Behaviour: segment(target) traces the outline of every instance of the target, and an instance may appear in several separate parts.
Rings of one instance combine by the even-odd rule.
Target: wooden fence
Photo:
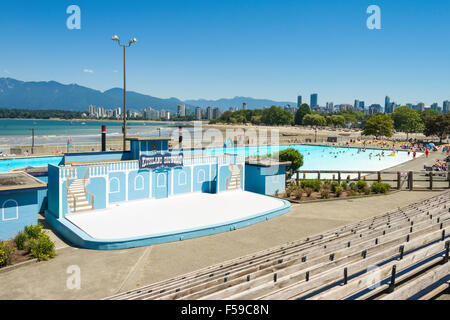
[[[339,184],[344,181],[350,182],[355,181],[364,180],[368,182],[383,182],[391,184],[392,187],[400,190],[405,189],[410,191],[427,189],[432,190],[440,190],[450,188],[450,172],[432,171],[335,171],[309,170],[301,170],[295,172],[291,179],[299,186],[301,179],[317,179],[322,180],[337,181]]]

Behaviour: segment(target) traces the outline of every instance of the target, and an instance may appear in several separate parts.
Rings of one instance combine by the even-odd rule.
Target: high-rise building
[[[439,107],[438,103],[433,103],[431,106],[431,110],[434,110],[440,112],[438,113],[442,113],[442,109]]]
[[[357,107],[361,110],[359,111],[364,111],[365,107],[365,102],[363,101],[359,101],[359,106]]]
[[[425,108],[425,104],[421,102],[416,105],[416,110],[420,112],[423,112]]]
[[[327,102],[326,105],[326,110],[328,113],[332,113],[333,111],[334,106],[333,102]]]
[[[443,113],[445,114],[449,113],[450,105],[450,101],[447,100],[443,102]]]
[[[195,110],[195,119],[197,120],[201,120],[202,118],[202,109],[200,107],[196,107]]]
[[[243,104],[243,110],[247,110],[247,104],[245,101]]]
[[[158,110],[153,109],[150,107],[148,107],[146,111],[146,119],[151,120],[158,120],[160,118],[160,114]]]
[[[342,104],[340,105],[339,106],[339,110],[342,111],[351,111],[355,108],[350,104]]]
[[[315,94],[311,94],[310,101],[310,108],[312,109],[316,107],[318,107],[318,94],[314,93]]]
[[[355,100],[354,103],[354,108],[356,111],[359,107],[360,100],[359,102],[359,100]]]
[[[380,113],[382,112],[382,108],[381,105],[377,104],[372,104],[369,108],[369,114],[375,114]]]
[[[392,113],[394,112],[394,108],[396,104],[393,102],[391,102],[387,105],[385,105],[385,113],[388,114]]]
[[[89,116],[95,116],[96,112],[96,107],[93,105],[89,105],[88,109],[89,111]]]
[[[217,107],[213,109],[213,119],[217,119],[221,116],[221,112],[219,108]]]
[[[385,98],[385,102],[384,109],[385,107],[385,112],[386,114],[386,110],[389,109],[390,103],[390,98],[391,97],[387,96]]]
[[[297,100],[297,108],[301,108],[300,107],[302,103],[302,96],[300,95],[298,95]]]
[[[178,104],[178,110],[177,114],[179,117],[183,117],[186,116],[186,108],[184,104],[180,104],[179,106]]]
[[[211,106],[210,105],[207,109],[206,114],[206,116],[208,120],[212,120],[213,118],[213,111]]]

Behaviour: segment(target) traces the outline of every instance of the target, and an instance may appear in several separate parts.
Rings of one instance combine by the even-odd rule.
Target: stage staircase
[[[89,193],[86,188],[87,181],[84,177],[79,179],[73,179],[68,188],[67,195],[68,202],[69,208],[71,213],[75,213],[80,212],[92,210],[94,209],[94,197],[92,197],[91,203],[87,197],[87,193]]]
[[[241,181],[241,170],[239,165],[230,165],[231,173],[230,181],[229,182],[227,186],[227,190],[236,190],[240,189]]]

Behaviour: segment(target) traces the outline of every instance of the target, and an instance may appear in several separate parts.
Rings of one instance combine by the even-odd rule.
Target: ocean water
[[[39,145],[43,144],[48,145],[64,145],[70,137],[73,144],[88,144],[94,142],[99,142],[99,138],[101,133],[101,126],[105,124],[107,133],[107,138],[122,137],[122,122],[116,121],[77,121],[55,120],[26,120],[0,119],[0,151],[8,152],[9,147],[19,145],[31,145],[32,139],[32,128],[34,129],[35,139],[35,145]],[[170,135],[177,129],[178,123],[159,122],[161,123],[127,122],[127,134],[130,136],[158,136],[160,131],[162,136]],[[184,126],[187,124],[179,124]]]

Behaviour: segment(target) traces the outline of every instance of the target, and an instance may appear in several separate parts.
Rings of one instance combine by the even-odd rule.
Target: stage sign
[[[176,154],[168,153],[166,154],[157,154],[150,156],[142,155],[140,161],[140,168],[156,169],[161,168],[170,168],[179,167],[183,166],[183,153]]]

